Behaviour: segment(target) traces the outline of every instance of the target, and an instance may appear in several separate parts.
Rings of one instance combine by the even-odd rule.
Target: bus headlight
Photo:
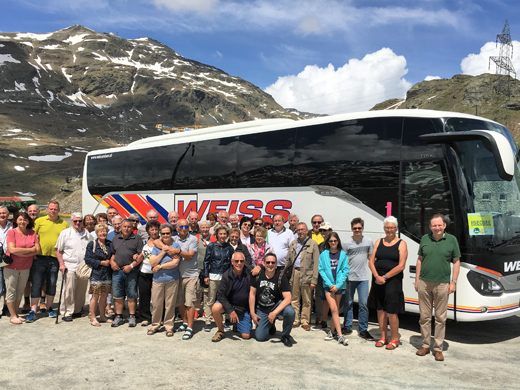
[[[467,275],[468,280],[474,289],[482,295],[487,296],[499,296],[503,294],[504,289],[501,283],[497,280],[480,273],[473,271],[469,271]]]

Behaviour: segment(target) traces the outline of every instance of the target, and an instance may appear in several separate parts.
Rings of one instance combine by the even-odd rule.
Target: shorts
[[[90,282],[89,294],[107,294],[111,292],[111,283],[103,282],[94,282]]]
[[[183,305],[187,307],[193,307],[198,300],[199,294],[199,277],[189,277],[187,278],[183,278],[179,284],[179,290],[177,300],[177,306]]]
[[[238,315],[239,319],[239,321],[237,325],[237,332],[241,334],[251,334],[252,328],[252,323],[250,313],[246,311],[245,313],[241,314]]]
[[[39,298],[41,294],[41,290],[44,284],[45,286],[45,293],[49,296],[55,296],[56,292],[56,285],[58,277],[59,265],[57,258],[50,256],[37,255],[32,265],[30,273],[31,285],[31,298]]]
[[[123,299],[126,297],[128,299],[136,300],[138,296],[138,287],[137,289],[138,282],[139,268],[135,268],[130,272],[126,274],[123,270],[113,271],[112,276],[112,294],[114,299]]]

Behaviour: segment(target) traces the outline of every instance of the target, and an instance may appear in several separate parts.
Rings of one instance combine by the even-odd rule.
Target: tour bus
[[[144,220],[146,212],[153,208],[159,213],[161,222],[167,221],[168,210],[177,210],[181,218],[196,210],[201,218],[221,210],[254,218],[293,213],[309,224],[312,215],[318,213],[345,239],[351,234],[350,220],[359,216],[365,220],[365,235],[375,239],[383,236],[383,219],[390,214],[398,218],[400,237],[407,242],[409,253],[405,270],[403,286],[407,311],[418,312],[418,301],[414,286],[417,252],[421,236],[429,232],[429,219],[433,213],[444,213],[449,220],[447,231],[455,235],[460,243],[462,258],[456,293],[450,296],[448,318],[460,321],[482,321],[520,314],[520,195],[517,145],[508,129],[496,122],[467,114],[425,110],[393,110],[356,113],[320,117],[304,120],[268,119],[214,127],[177,134],[163,135],[140,140],[123,147],[93,151],[86,156],[83,178],[83,213],[98,213],[113,205],[123,217],[135,212]]]

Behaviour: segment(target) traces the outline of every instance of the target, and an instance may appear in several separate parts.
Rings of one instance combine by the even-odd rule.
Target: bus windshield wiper
[[[490,246],[489,249],[491,250],[495,250],[499,248],[506,247],[504,246],[520,245],[520,235],[515,235],[515,236],[498,244]]]

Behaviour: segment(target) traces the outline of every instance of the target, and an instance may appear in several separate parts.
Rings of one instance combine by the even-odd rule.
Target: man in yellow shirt
[[[60,205],[55,199],[48,202],[47,211],[47,215],[36,219],[35,224],[35,231],[38,235],[41,249],[41,255],[37,255],[31,269],[31,310],[26,318],[26,322],[32,322],[36,320],[36,314],[37,306],[43,284],[46,284],[45,290],[46,296],[46,306],[49,317],[54,318],[57,316],[57,312],[52,309],[52,305],[56,291],[56,286],[59,268],[59,263],[56,254],[56,243],[61,232],[69,226],[67,222],[63,220],[59,217]]]
[[[324,218],[321,215],[317,214],[313,215],[311,219],[312,229],[310,233],[310,237],[319,245],[320,245],[324,242],[324,238],[320,230],[320,226],[324,222]]]

